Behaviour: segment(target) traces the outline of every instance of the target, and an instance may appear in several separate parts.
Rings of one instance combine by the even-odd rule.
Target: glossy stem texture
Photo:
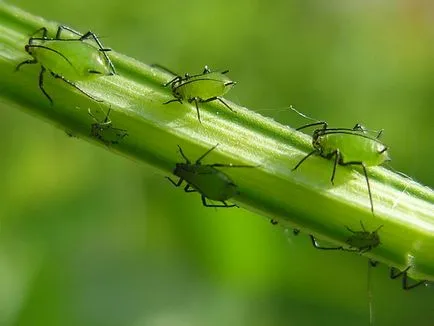
[[[203,164],[217,163],[243,165],[257,165],[257,168],[222,168],[238,186],[241,193],[232,200],[239,206],[279,222],[285,228],[296,228],[334,246],[344,246],[351,235],[346,226],[353,230],[360,230],[360,220],[369,232],[383,226],[378,232],[382,244],[362,255],[402,270],[411,265],[409,275],[416,279],[434,281],[434,194],[432,190],[411,180],[379,167],[368,169],[375,212],[375,217],[371,213],[365,178],[360,169],[338,166],[334,186],[329,182],[334,162],[313,155],[295,171],[291,170],[306,154],[312,151],[311,137],[226,100],[234,111],[233,113],[218,101],[200,105],[202,124],[199,123],[194,105],[174,103],[162,105],[173,97],[169,88],[162,86],[174,76],[114,51],[108,53],[119,75],[99,77],[93,81],[77,82],[78,86],[103,102],[96,102],[62,81],[47,74],[44,87],[53,96],[53,106],[38,88],[39,65],[27,65],[15,72],[18,63],[31,58],[23,49],[30,35],[41,27],[46,27],[51,35],[55,34],[59,23],[45,20],[0,2],[0,97],[3,103],[27,111],[80,138],[104,147],[113,152],[153,166],[164,175],[170,175],[176,163],[183,161],[179,154],[177,145],[181,146],[188,157],[196,158],[218,143],[218,148],[205,158]],[[125,129],[129,134],[114,145],[92,136],[91,130],[94,120],[88,113],[89,109],[98,119],[103,120],[109,107],[114,128]],[[110,47],[108,37],[103,45]],[[243,87],[241,81],[236,87]]]

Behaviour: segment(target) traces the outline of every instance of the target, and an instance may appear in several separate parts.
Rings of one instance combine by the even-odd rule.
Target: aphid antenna
[[[170,74],[179,78],[183,78],[181,77],[175,72],[174,72],[168,68],[157,63],[154,63],[150,65],[152,68],[156,68],[164,71],[169,73]]]
[[[185,160],[187,164],[191,164],[190,160],[188,158],[184,153],[180,145],[177,145],[180,153],[181,155]]]
[[[319,125],[323,125],[323,129],[326,129],[327,127],[327,123],[323,121],[319,121],[308,116],[302,113],[296,109],[295,108],[292,104],[291,106],[290,104],[289,109],[295,112],[299,115],[306,119],[313,121],[315,121],[315,123],[305,125],[296,129],[297,130],[305,129],[306,128],[315,126]]]
[[[219,146],[219,143],[217,143],[217,144],[208,150],[201,156],[196,160],[196,164],[200,164],[202,159],[203,159],[212,151],[218,146]]]

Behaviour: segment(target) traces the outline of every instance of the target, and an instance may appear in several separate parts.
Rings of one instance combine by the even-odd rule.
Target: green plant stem
[[[170,89],[161,86],[173,76],[115,52],[109,53],[118,72],[117,76],[101,77],[94,81],[78,83],[83,89],[105,102],[95,102],[60,80],[56,80],[46,74],[45,87],[55,101],[52,107],[38,87],[39,65],[28,65],[15,72],[16,65],[29,57],[24,49],[30,34],[45,25],[53,36],[57,28],[57,23],[44,20],[0,2],[0,45],[1,97],[4,103],[24,109],[47,120],[74,135],[105,147],[109,150],[154,166],[165,175],[169,175],[177,162],[183,161],[176,148],[179,143],[189,157],[196,158],[218,142],[219,146],[203,163],[225,163],[259,165],[256,169],[224,169],[240,188],[240,195],[233,199],[239,206],[278,221],[284,228],[299,228],[306,234],[312,234],[332,245],[345,245],[345,241],[351,234],[344,226],[360,231],[360,220],[369,231],[383,225],[379,232],[381,245],[363,255],[402,270],[412,264],[409,274],[416,279],[434,280],[434,192],[428,188],[383,168],[370,168],[369,173],[376,216],[371,213],[365,179],[360,170],[339,166],[334,186],[329,183],[333,162],[317,156],[310,157],[296,172],[291,170],[312,148],[310,137],[235,104],[228,104],[237,112],[232,112],[219,103],[201,104],[202,125],[198,122],[195,107],[187,103],[163,105],[165,101],[173,98]],[[88,113],[88,108],[102,120],[109,107],[112,111],[110,118],[114,127],[128,130],[128,135],[118,144],[107,146],[90,135],[90,128],[93,120]]]

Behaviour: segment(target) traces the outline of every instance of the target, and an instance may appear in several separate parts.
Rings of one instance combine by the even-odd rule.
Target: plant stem
[[[173,97],[169,89],[161,86],[173,77],[162,71],[115,52],[108,52],[119,75],[98,78],[94,81],[76,83],[104,103],[97,103],[60,80],[46,76],[45,87],[55,101],[53,107],[38,87],[39,64],[23,66],[18,73],[14,71],[18,63],[30,58],[24,49],[30,35],[39,28],[46,27],[52,36],[59,25],[0,2],[0,45],[1,97],[6,103],[26,110],[47,120],[71,134],[105,147],[109,150],[156,167],[165,175],[169,175],[177,162],[182,161],[176,146],[181,146],[188,157],[195,159],[217,143],[219,147],[206,158],[204,163],[216,163],[258,165],[255,169],[229,168],[223,170],[238,184],[241,193],[232,200],[240,206],[277,221],[285,228],[297,228],[308,234],[312,234],[335,245],[343,245],[351,234],[344,226],[360,231],[360,220],[369,232],[383,225],[379,232],[381,245],[363,255],[402,270],[412,264],[409,274],[416,279],[434,280],[434,192],[428,188],[383,168],[368,168],[376,216],[371,214],[365,178],[358,169],[338,166],[334,187],[330,182],[333,162],[314,155],[295,171],[291,170],[312,148],[310,137],[235,104],[227,102],[235,112],[231,112],[220,103],[200,105],[202,124],[198,122],[195,107],[187,103],[162,105]],[[102,120],[110,107],[113,127],[127,130],[128,135],[116,144],[108,146],[90,134],[91,126],[94,122],[88,110]]]

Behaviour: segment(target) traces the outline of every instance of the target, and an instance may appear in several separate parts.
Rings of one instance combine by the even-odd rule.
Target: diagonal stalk
[[[346,246],[345,241],[351,236],[345,226],[358,230],[361,220],[368,231],[383,226],[379,232],[381,245],[363,255],[402,270],[411,265],[409,275],[417,279],[434,280],[434,194],[431,189],[383,168],[368,168],[376,217],[371,214],[365,178],[359,169],[338,166],[334,187],[329,181],[334,162],[313,155],[295,171],[291,170],[312,149],[310,137],[230,102],[233,113],[218,101],[200,105],[202,124],[198,123],[195,105],[174,103],[167,105],[162,104],[173,98],[168,88],[162,86],[174,76],[115,52],[109,53],[119,75],[99,78],[95,81],[77,83],[80,87],[105,102],[97,103],[60,80],[55,80],[47,75],[44,88],[52,95],[54,106],[50,104],[38,87],[39,65],[27,65],[18,72],[14,71],[18,63],[30,58],[23,49],[31,33],[44,26],[52,36],[59,25],[0,2],[0,46],[1,96],[3,103],[25,110],[46,120],[71,134],[106,148],[111,151],[154,166],[165,175],[169,175],[177,162],[181,161],[177,145],[181,146],[188,157],[198,157],[205,151],[218,143],[219,147],[205,159],[204,164],[215,162],[240,165],[259,165],[253,169],[240,169],[220,168],[231,176],[240,189],[240,193],[233,201],[242,207],[279,222],[283,227],[296,228],[339,246]],[[114,128],[127,131],[128,135],[115,144],[103,141],[93,133],[95,120],[88,111],[103,121],[109,108]]]

